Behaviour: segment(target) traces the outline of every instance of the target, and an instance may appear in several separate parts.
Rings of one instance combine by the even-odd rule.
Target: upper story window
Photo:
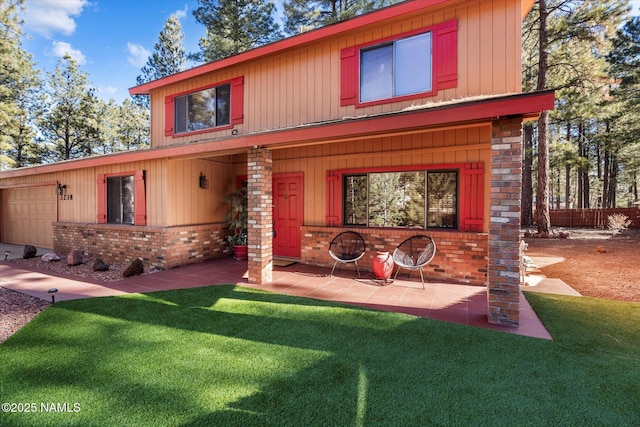
[[[165,136],[182,136],[194,133],[217,131],[230,128],[237,124],[243,123],[244,87],[244,76],[235,78],[214,84],[201,87],[191,91],[178,93],[165,97],[164,128]]]
[[[175,134],[204,130],[221,126],[230,125],[230,84],[225,84],[220,86],[211,88],[180,96],[175,97],[175,105],[174,109],[175,113]]]
[[[432,86],[431,55],[432,51],[431,40],[431,32],[422,34],[398,40],[390,43],[360,51],[360,102],[367,102],[431,91]]]
[[[352,105],[360,107],[433,96],[440,90],[457,87],[457,21],[453,20],[439,24],[355,46],[342,49],[340,60],[340,88],[341,106]]]

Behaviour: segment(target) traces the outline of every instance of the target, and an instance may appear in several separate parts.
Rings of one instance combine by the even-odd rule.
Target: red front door
[[[298,258],[301,256],[301,235],[300,230],[303,223],[303,175],[301,174],[289,174],[275,175],[273,178],[273,219],[274,223],[273,254],[275,256]]]

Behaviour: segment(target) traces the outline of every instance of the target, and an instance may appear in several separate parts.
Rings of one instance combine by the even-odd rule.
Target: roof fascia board
[[[362,27],[398,17],[408,13],[413,13],[452,1],[453,0],[415,0],[401,3],[344,21],[280,40],[239,54],[183,71],[179,73],[133,87],[129,89],[130,95],[148,95],[152,90],[184,80],[262,57],[330,37]]]

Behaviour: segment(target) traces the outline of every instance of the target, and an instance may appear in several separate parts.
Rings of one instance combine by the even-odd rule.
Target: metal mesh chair
[[[339,234],[331,241],[329,249],[329,254],[335,261],[331,273],[331,277],[338,263],[342,264],[353,263],[359,277],[361,276],[356,262],[365,255],[365,243],[363,237],[358,233],[351,231],[346,231]]]
[[[419,270],[423,288],[425,288],[423,272],[423,267],[427,265],[434,258],[436,251],[436,245],[432,238],[422,235],[418,235],[407,239],[400,244],[394,251],[392,257],[398,268],[394,277],[395,279],[401,269],[409,270],[409,275],[411,271]]]

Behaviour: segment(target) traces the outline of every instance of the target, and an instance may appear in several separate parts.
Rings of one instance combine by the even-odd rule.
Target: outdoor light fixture
[[[56,193],[58,196],[62,195],[66,193],[66,188],[67,188],[66,184],[61,184],[59,183],[56,188]]]
[[[10,255],[11,252],[9,251],[5,251],[5,255],[4,260],[7,260],[9,255]]]
[[[48,292],[51,296],[52,302],[52,304],[55,303],[55,295],[58,291],[58,289],[56,288],[52,288],[48,290]]]
[[[209,187],[209,182],[207,179],[206,175],[205,175],[201,173],[199,179],[199,187],[202,189],[208,189]]]

